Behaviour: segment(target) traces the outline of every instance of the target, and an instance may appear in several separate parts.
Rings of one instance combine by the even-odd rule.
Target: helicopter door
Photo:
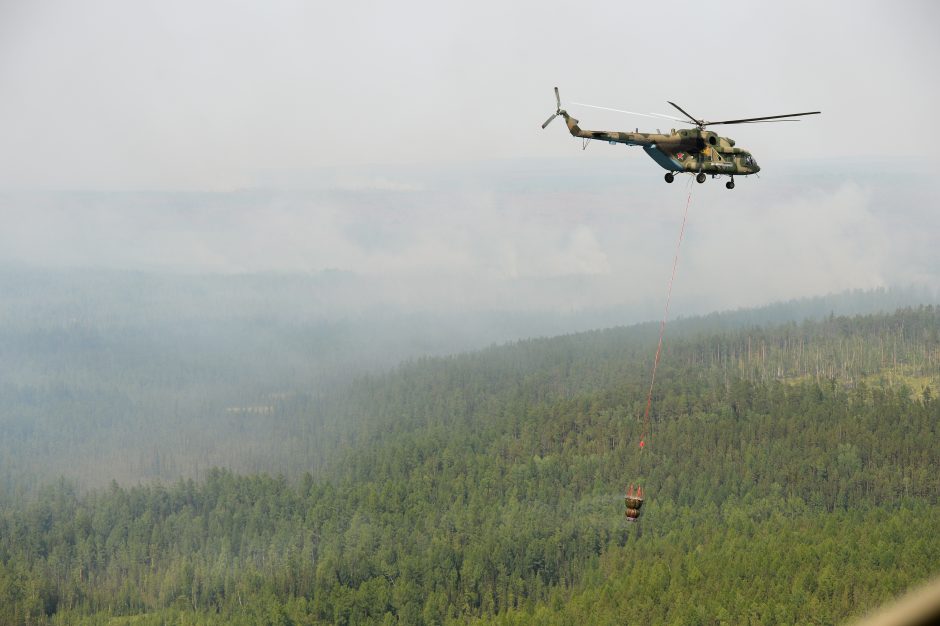
[[[698,157],[698,169],[701,171],[707,170],[711,163],[710,155],[711,151],[708,147],[699,152]]]

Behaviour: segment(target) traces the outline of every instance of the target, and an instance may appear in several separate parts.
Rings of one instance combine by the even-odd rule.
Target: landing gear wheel
[[[735,184],[733,180],[729,180],[731,181],[726,182],[726,188],[730,190],[735,188]]]
[[[703,173],[699,172],[696,177],[696,181],[700,184],[705,182],[706,178],[706,177],[705,173]]]
[[[668,172],[665,176],[664,178],[666,183],[672,183],[674,180],[674,176],[672,172]]]

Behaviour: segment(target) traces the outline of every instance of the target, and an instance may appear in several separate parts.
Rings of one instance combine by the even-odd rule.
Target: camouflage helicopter
[[[587,140],[593,139],[642,147],[649,156],[668,172],[664,176],[666,183],[673,183],[676,173],[683,172],[694,173],[698,183],[704,183],[708,174],[715,178],[722,175],[730,176],[726,186],[729,190],[735,188],[734,175],[745,176],[758,173],[760,169],[750,152],[735,146],[735,140],[705,129],[707,126],[764,122],[801,121],[790,118],[821,113],[817,111],[711,122],[695,118],[673,102],[668,102],[688,118],[688,120],[660,114],[645,114],[591,105],[579,105],[660,119],[666,119],[692,125],[694,129],[671,130],[670,134],[630,132],[582,130],[578,125],[578,121],[561,108],[559,90],[555,86],[556,112],[541,125],[543,129],[557,116],[563,116],[572,135]]]

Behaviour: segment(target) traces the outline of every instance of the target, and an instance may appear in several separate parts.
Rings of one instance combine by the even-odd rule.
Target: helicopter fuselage
[[[701,173],[714,175],[745,176],[759,172],[760,168],[749,152],[735,146],[734,140],[705,129],[673,129],[669,134],[632,132],[583,130],[578,125],[578,121],[563,111],[558,111],[564,118],[571,134],[581,138],[639,146],[658,164],[669,172]]]

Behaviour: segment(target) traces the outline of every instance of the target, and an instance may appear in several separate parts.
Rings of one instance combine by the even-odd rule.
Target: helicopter
[[[745,176],[758,173],[761,169],[749,151],[735,146],[735,141],[705,128],[709,126],[747,123],[801,121],[791,118],[822,113],[817,111],[710,122],[696,118],[671,101],[666,101],[683,114],[687,119],[660,114],[646,114],[579,103],[574,104],[659,119],[666,119],[694,126],[694,129],[672,129],[669,134],[632,132],[582,130],[578,125],[579,121],[562,109],[558,87],[555,87],[556,111],[542,125],[543,130],[556,116],[562,116],[565,120],[571,135],[584,139],[584,148],[591,139],[642,147],[653,160],[667,171],[664,178],[667,183],[673,183],[676,173],[686,172],[694,174],[697,183],[704,183],[708,175],[715,177],[727,175],[726,189],[735,188],[734,175]]]

